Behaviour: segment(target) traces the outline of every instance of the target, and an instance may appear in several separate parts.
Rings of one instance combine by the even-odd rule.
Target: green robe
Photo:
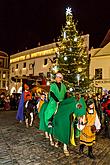
[[[39,129],[45,131],[46,131],[54,135],[54,137],[60,141],[61,142],[67,144],[69,144],[70,141],[71,127],[70,117],[73,112],[76,116],[81,116],[85,115],[86,111],[86,106],[85,102],[83,98],[80,98],[79,102],[82,106],[79,110],[76,106],[76,102],[77,104],[75,97],[70,97],[72,98],[68,98],[62,101],[59,106],[58,110],[53,119],[53,128],[51,129],[48,128],[46,124],[44,119],[46,114],[45,112],[47,108],[49,103],[44,103],[41,108],[39,116],[40,118],[40,125]]]
[[[51,133],[50,127],[49,129],[44,120],[45,116],[45,111],[47,107],[48,103],[49,102],[44,102],[40,110],[39,115],[40,121],[39,125],[39,129],[45,132]]]
[[[48,121],[52,116],[55,112],[57,107],[57,102],[53,99],[54,98],[50,96],[50,92],[49,95],[49,102],[45,111],[45,121],[46,125],[48,125]],[[65,96],[66,90],[66,86],[62,83],[61,82],[61,87],[60,91],[56,83],[54,81],[52,84],[51,82],[50,91],[51,93],[52,91],[57,98],[58,98],[59,102],[63,101]]]

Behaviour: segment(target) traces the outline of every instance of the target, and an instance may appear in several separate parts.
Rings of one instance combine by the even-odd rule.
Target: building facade
[[[110,90],[110,42],[102,48],[92,49],[91,48],[90,54],[91,52],[90,66],[89,73],[90,79],[91,77],[94,81],[94,90],[97,94],[97,92],[101,92],[105,89]]]
[[[5,93],[9,90],[9,59],[8,54],[2,51],[0,51],[0,95],[2,92]]]
[[[45,78],[47,81],[50,77],[50,69],[53,64],[54,66],[56,62],[55,61],[58,51],[58,47],[56,46],[60,43],[56,42],[58,43],[53,43],[46,45],[37,47],[37,48],[32,49],[21,52],[15,54],[10,56],[10,94],[15,93],[13,92],[20,93],[22,92],[22,83],[23,79],[34,78],[38,82],[42,81],[42,78]],[[88,53],[89,50],[89,34],[81,36],[84,38],[84,43],[83,45],[86,49]]]
[[[32,49],[21,52],[10,56],[10,93],[16,92],[18,93],[20,92],[21,94],[22,89],[21,85],[24,78],[36,78],[37,81],[40,81],[40,78],[45,77],[45,78],[49,77],[49,69],[52,64],[52,62],[56,56],[56,54],[55,54],[57,51],[56,43],[51,43],[53,44],[50,44],[42,46]],[[20,81],[17,80],[20,79]],[[14,80],[16,81],[13,81]]]

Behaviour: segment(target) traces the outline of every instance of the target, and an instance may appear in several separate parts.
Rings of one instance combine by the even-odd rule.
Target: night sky
[[[106,34],[110,27],[110,0],[54,0],[0,0],[0,50],[7,52],[10,55],[18,52],[18,50],[21,51],[28,49],[37,47],[39,41],[42,45],[52,43],[54,38],[57,39],[60,34],[62,25],[66,24],[65,23],[65,15],[66,7],[72,7],[72,9],[75,21],[78,21],[77,29],[80,33],[83,32],[83,34],[90,34],[90,47],[99,47],[99,46]]]

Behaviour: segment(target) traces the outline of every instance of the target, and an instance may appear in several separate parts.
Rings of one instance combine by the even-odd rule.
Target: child
[[[88,157],[92,159],[96,159],[95,158],[92,151],[92,147],[95,142],[95,135],[96,137],[95,133],[98,132],[101,127],[100,120],[99,122],[98,116],[96,112],[94,103],[93,99],[88,99],[87,102],[87,110],[85,120],[86,118],[85,126],[81,132],[80,137],[80,147],[79,151],[81,155],[82,154],[85,146],[88,146]]]

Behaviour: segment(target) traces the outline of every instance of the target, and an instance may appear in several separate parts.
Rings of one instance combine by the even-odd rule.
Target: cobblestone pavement
[[[97,158],[94,160],[89,159],[86,155],[87,151],[85,149],[85,155],[79,155],[78,152],[78,144],[76,147],[72,146],[69,146],[70,155],[71,156],[67,157],[63,154],[62,145],[58,148],[55,148],[49,145],[49,141],[44,137],[42,132],[38,130],[38,120],[36,120],[33,126],[27,129],[24,124],[25,123],[18,123],[15,118],[17,112],[13,111],[0,111],[0,165],[110,165],[110,140],[108,139],[102,138],[102,137],[98,135],[96,145],[94,145],[94,154]]]

